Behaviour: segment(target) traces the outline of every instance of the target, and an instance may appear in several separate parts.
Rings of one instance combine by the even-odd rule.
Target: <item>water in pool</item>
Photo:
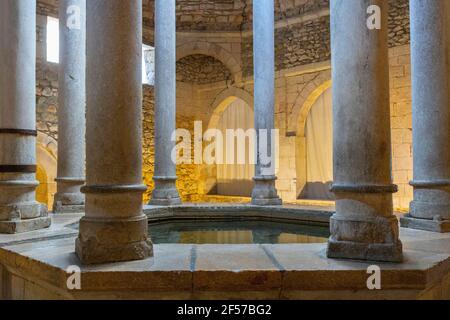
[[[330,230],[326,227],[264,221],[177,221],[152,224],[149,225],[149,233],[154,244],[174,243],[191,244],[271,244],[294,243],[325,243],[328,239]]]

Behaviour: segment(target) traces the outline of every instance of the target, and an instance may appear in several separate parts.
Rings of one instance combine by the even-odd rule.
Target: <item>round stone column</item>
[[[0,107],[0,233],[19,233],[48,227],[51,221],[47,216],[47,208],[35,201],[37,187],[39,183],[36,179],[36,108],[35,83],[36,63],[36,0],[1,0],[0,5]]]
[[[275,185],[276,178],[275,171],[275,154],[271,154],[272,144],[276,141],[272,141],[272,131],[274,127],[275,72],[274,21],[274,0],[259,0],[253,7],[254,80],[254,103],[255,127],[257,134],[257,163],[255,168],[254,187],[252,194],[252,204],[257,205],[281,205],[282,202],[277,193]],[[265,161],[267,156],[271,156],[272,161]]]
[[[176,187],[176,163],[172,161],[172,151],[175,147],[175,141],[172,141],[172,135],[175,131],[176,127],[176,4],[175,0],[155,0],[155,121],[155,169],[153,178],[155,185],[149,205],[159,205],[164,206],[181,204],[179,193]]]
[[[84,212],[84,196],[79,189],[85,182],[85,115],[86,95],[85,91],[86,63],[86,0],[59,0],[60,42],[59,83],[58,108],[58,145],[57,192],[55,196],[53,212],[58,213]]]
[[[328,247],[328,257],[335,258],[397,262],[402,261],[402,245],[399,239],[398,219],[393,215],[393,195],[398,187],[392,184],[391,165],[390,106],[388,47],[388,5],[386,0],[332,0],[331,6],[332,64],[334,124],[334,182],[332,189],[336,196],[336,212],[331,219],[331,235]],[[375,19],[381,19],[381,29],[370,29],[368,9],[373,5],[377,6]]]
[[[440,232],[450,232],[450,72],[448,56],[449,48],[448,41],[450,24],[446,25],[446,13],[450,5],[444,1],[420,0],[410,0],[411,20],[412,91],[413,115],[413,137],[414,181],[410,182],[414,189],[414,199],[410,207],[410,215],[402,220],[402,224],[407,227]]]
[[[86,195],[86,216],[81,220],[79,236],[76,242],[76,251],[83,264],[90,264],[143,259],[152,255],[152,245],[147,234],[147,219],[143,212],[142,196],[147,187],[142,184],[142,76],[141,72],[142,42],[142,0],[88,0],[87,5],[87,142],[86,186],[81,189]]]

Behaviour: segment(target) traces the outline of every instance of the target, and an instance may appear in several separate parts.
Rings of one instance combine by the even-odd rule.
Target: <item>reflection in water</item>
[[[154,243],[173,243],[196,244],[253,244],[300,243],[324,243],[328,240],[329,234],[328,228],[320,226],[314,226],[261,221],[191,221],[185,221],[171,222],[149,225],[149,233]]]

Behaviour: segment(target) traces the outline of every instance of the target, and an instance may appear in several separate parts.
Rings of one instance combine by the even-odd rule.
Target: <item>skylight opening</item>
[[[51,17],[47,17],[47,30],[46,34],[47,52],[47,61],[53,63],[59,63],[59,19]]]

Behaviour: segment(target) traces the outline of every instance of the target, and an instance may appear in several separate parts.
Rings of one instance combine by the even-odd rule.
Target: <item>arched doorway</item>
[[[306,148],[306,184],[300,196],[301,199],[316,200],[334,200],[334,196],[329,190],[331,184],[333,180],[333,122],[332,99],[332,91],[329,87],[318,97],[312,106],[308,115],[305,128]]]
[[[234,159],[233,164],[228,164],[224,160],[225,164],[217,164],[216,173],[217,171],[217,194],[225,196],[235,196],[250,197],[253,186],[253,179],[255,171],[254,164],[250,162],[251,156],[255,149],[254,142],[247,136],[245,139],[245,150],[238,150],[238,144],[236,139],[232,144],[227,145],[227,130],[232,130],[235,132],[240,129],[245,133],[250,129],[254,129],[254,116],[253,111],[249,105],[241,99],[235,98],[229,104],[221,114],[216,128],[221,131],[224,137],[223,154],[225,159],[228,151],[234,152]],[[245,164],[239,164],[238,159],[239,152],[245,153]],[[235,150],[227,150],[232,147]]]

